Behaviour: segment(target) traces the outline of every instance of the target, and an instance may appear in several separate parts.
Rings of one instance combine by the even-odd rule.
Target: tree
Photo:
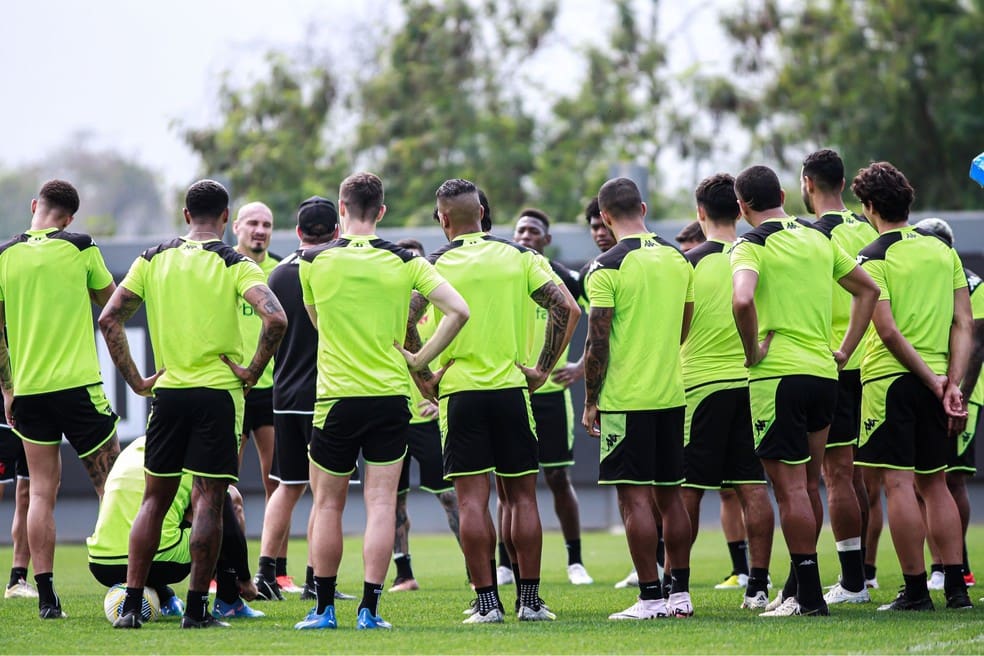
[[[959,209],[980,206],[980,192],[965,180],[970,159],[982,149],[978,138],[984,131],[984,115],[979,108],[984,91],[984,4],[979,0],[811,0],[786,10],[778,0],[747,2],[723,22],[736,47],[737,84],[721,96],[754,136],[753,150],[787,168],[796,168],[804,155],[819,145],[838,149],[850,171],[876,160],[888,160],[904,171],[916,190],[920,206]]]

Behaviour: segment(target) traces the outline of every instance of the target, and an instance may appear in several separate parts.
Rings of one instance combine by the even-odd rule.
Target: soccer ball
[[[121,616],[126,595],[126,585],[121,583],[113,586],[109,589],[104,599],[104,611],[108,622],[113,623]],[[157,619],[160,615],[160,603],[158,595],[154,589],[145,586],[141,608],[141,618],[145,622]]]

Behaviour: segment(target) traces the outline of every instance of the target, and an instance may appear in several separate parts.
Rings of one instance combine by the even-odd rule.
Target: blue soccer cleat
[[[316,613],[316,608],[312,608],[307,615],[305,619],[295,624],[294,628],[298,630],[309,629],[337,629],[337,624],[334,606],[327,606],[324,612],[320,615]]]
[[[238,598],[236,602],[231,604],[217,598],[214,603],[212,613],[214,617],[222,619],[235,618],[255,618],[264,617],[265,613],[255,610],[248,606],[242,598]]]
[[[378,615],[375,616],[371,614],[368,608],[363,608],[359,610],[356,628],[359,630],[382,629],[392,629],[392,625],[384,620]]]
[[[184,603],[175,595],[173,595],[168,601],[161,605],[161,615],[165,617],[180,617],[184,615],[185,609]]]

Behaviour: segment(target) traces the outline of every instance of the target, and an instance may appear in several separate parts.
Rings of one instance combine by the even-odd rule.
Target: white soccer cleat
[[[666,603],[668,614],[673,617],[681,618],[686,617],[690,617],[694,615],[694,610],[691,598],[689,592],[680,592],[676,593],[671,593]]]
[[[638,599],[636,603],[623,611],[609,615],[609,620],[643,620],[663,618],[669,617],[665,599],[648,600]]]
[[[745,588],[748,583],[748,574],[729,574],[722,582],[715,585],[715,589],[721,590],[728,589],[736,589]]]
[[[865,603],[870,602],[870,595],[866,587],[859,592],[854,592],[846,590],[839,582],[824,595],[824,601],[829,605],[847,603]]]
[[[783,595],[782,589],[780,590],[772,601],[768,603],[765,609],[767,611],[771,611],[775,610],[784,603],[787,599]]]
[[[525,605],[521,605],[518,610],[517,615],[519,621],[552,621],[556,619],[556,615],[549,610],[545,605],[540,605],[539,609],[535,610]]]
[[[575,563],[567,566],[567,573],[570,583],[574,585],[588,585],[594,583],[593,578],[589,575],[582,563]]]
[[[4,598],[8,599],[13,598],[38,598],[38,591],[29,583],[21,577],[17,582],[5,588]]]
[[[639,581],[637,572],[634,568],[625,578],[614,585],[615,589],[622,589],[632,587],[638,587]]]
[[[943,590],[945,578],[943,572],[937,571],[933,571],[927,583],[928,590]]]
[[[800,607],[798,602],[795,597],[789,597],[783,601],[774,609],[765,611],[758,616],[763,617],[784,617],[796,615],[800,614]]]
[[[753,597],[745,596],[740,608],[744,609],[761,610],[766,610],[769,604],[769,601],[767,593],[763,591],[758,591]]]
[[[511,568],[499,565],[496,569],[497,584],[501,586],[504,585],[508,585],[514,583],[514,576],[513,571]]]
[[[472,613],[468,618],[462,621],[463,624],[499,623],[503,623],[504,619],[503,613],[499,608],[495,608],[484,614],[477,612]]]
[[[866,588],[871,589],[879,589],[879,584],[876,577],[875,578],[867,579],[865,581]]]

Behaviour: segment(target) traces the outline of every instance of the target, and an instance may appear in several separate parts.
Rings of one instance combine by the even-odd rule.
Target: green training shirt
[[[440,396],[463,391],[526,388],[526,378],[516,364],[526,360],[531,338],[530,295],[551,281],[542,256],[517,244],[480,232],[462,235],[428,256],[436,268],[466,300],[470,309],[470,319],[439,358],[442,366],[453,358],[456,362],[448,369],[440,383]]]
[[[771,330],[775,333],[766,357],[749,371],[749,380],[755,380],[790,375],[807,375],[837,379],[837,368],[830,346],[830,339],[833,289],[831,283],[849,274],[856,265],[853,259],[811,223],[795,217],[770,218],[738,239],[732,251],[731,260],[733,274],[743,270],[755,271],[759,277],[754,297],[758,318],[758,341],[763,340]]]
[[[99,250],[89,235],[49,228],[42,230],[29,230],[0,245],[0,299],[4,304],[8,344],[15,394],[19,396],[52,392],[100,383],[101,379],[95,342],[90,290],[102,290],[114,282]]]
[[[732,242],[710,239],[684,254],[694,269],[694,309],[690,331],[681,351],[683,379],[686,389],[712,382],[747,380],[748,374],[744,366],[744,352],[732,311],[732,275],[730,261]]]
[[[939,375],[946,374],[949,354],[949,337],[954,307],[954,291],[967,286],[968,282],[960,259],[955,250],[931,233],[907,225],[881,234],[877,240],[860,252],[858,261],[880,287],[879,301],[890,301],[893,318],[898,329],[932,370]],[[899,373],[906,373],[906,369],[885,346],[874,331],[866,341],[861,368],[862,382]]]
[[[825,213],[814,224],[851,257],[856,257],[861,250],[877,239],[878,233],[865,218],[847,210]],[[832,326],[830,346],[832,351],[839,349],[848,328],[852,299],[852,295],[835,282],[833,287]],[[845,370],[856,370],[860,368],[863,349],[858,347],[843,368]],[[869,331],[874,329],[869,325]]]
[[[248,301],[240,296],[239,303],[239,325],[243,341],[242,352],[248,356],[256,351],[262,329],[262,320]],[[267,389],[273,387],[273,379],[274,361],[272,357],[267,366],[255,385],[255,389]],[[280,261],[279,257],[268,252],[266,258],[261,262],[257,263],[267,280],[270,274]]]
[[[317,400],[352,397],[410,396],[410,380],[405,360],[393,342],[404,343],[411,294],[414,289],[427,297],[445,281],[424,258],[375,236],[344,235],[337,240],[305,250],[301,257],[300,275],[304,304],[315,307],[318,315]]]
[[[106,479],[105,488],[93,534],[86,539],[90,562],[109,565],[126,564],[129,550],[129,537],[133,522],[141,506],[145,487],[144,455],[146,438],[142,435],[121,451]],[[193,475],[186,473],[181,476],[176,495],[163,520],[158,554],[172,548],[181,540],[182,532],[181,526],[191,502]]]
[[[984,320],[984,293],[981,286],[982,279],[969,269],[965,270],[972,309],[972,313],[974,321]],[[969,399],[969,402],[979,405],[984,405],[984,376],[980,376],[975,386]],[[974,427],[968,427],[970,430]]]
[[[685,303],[694,302],[694,269],[677,249],[653,233],[642,233],[623,237],[612,249],[597,257],[590,268],[585,283],[591,308],[614,308],[610,337],[610,357],[598,404],[600,410],[614,412],[666,409],[685,405],[680,342]]]
[[[219,357],[224,354],[234,362],[246,365],[256,349],[244,352],[238,322],[240,298],[252,287],[265,283],[265,275],[255,263],[219,240],[199,241],[176,238],[145,251],[135,260],[121,285],[144,300],[156,369],[167,369],[157,381],[155,388],[187,388],[242,389],[242,382]]]

